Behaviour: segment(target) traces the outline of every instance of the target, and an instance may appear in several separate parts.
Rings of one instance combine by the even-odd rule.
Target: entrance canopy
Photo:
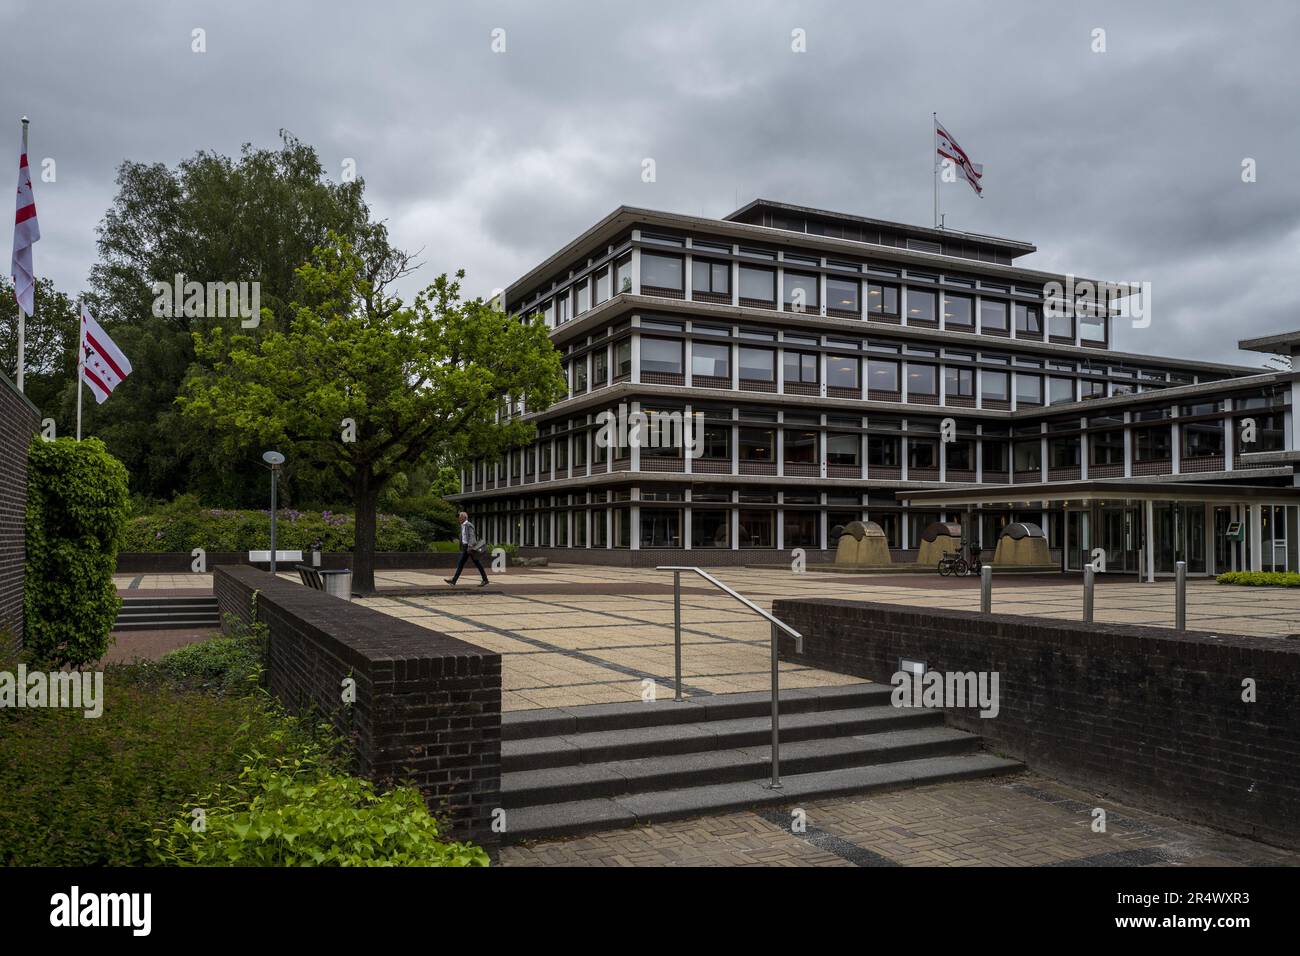
[[[896,499],[915,505],[961,506],[981,505],[1020,509],[1039,507],[1052,503],[1068,507],[1085,507],[1095,503],[1131,501],[1192,502],[1219,502],[1235,504],[1300,504],[1300,488],[1159,481],[1099,479],[1080,481],[1002,485],[960,486],[944,489],[896,492]]]

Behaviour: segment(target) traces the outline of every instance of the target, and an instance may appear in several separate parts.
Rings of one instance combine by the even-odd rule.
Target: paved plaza
[[[673,603],[670,573],[646,569],[562,565],[535,569],[514,568],[493,577],[491,587],[481,591],[471,582],[453,590],[444,583],[445,569],[376,572],[380,595],[357,600],[375,609],[503,653],[503,709],[509,710],[641,700],[651,681],[659,698],[673,694]],[[682,576],[683,691],[686,696],[760,690],[770,687],[769,627],[759,616],[693,575]],[[782,568],[722,568],[709,572],[766,609],[777,598],[802,596],[885,602],[911,606],[979,610],[978,579],[905,574],[851,575],[812,571],[799,575]],[[1282,638],[1300,631],[1300,589],[1230,587],[1195,579],[1189,582],[1187,619],[1189,629]],[[1081,618],[1081,580],[1048,574],[994,576],[994,611],[1075,621]],[[1094,613],[1098,622],[1173,626],[1175,589],[1169,579],[1145,585],[1128,578],[1099,580]],[[211,591],[211,574],[117,575],[121,594],[165,593],[182,594]],[[854,679],[783,661],[781,683],[790,688],[843,684]],[[131,645],[147,652],[148,637],[132,637]]]
[[[1013,777],[957,782],[864,796],[814,800],[798,806],[737,812],[503,848],[500,861],[507,866],[1094,866],[1121,867],[1176,866],[1296,866],[1300,855],[1119,804],[1032,773]],[[1106,810],[1106,832],[1093,831],[1094,808]],[[797,834],[792,827],[795,809],[803,810],[806,829]]]

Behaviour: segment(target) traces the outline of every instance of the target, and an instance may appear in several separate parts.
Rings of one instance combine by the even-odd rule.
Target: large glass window
[[[1247,434],[1243,419],[1238,419],[1234,424],[1236,439],[1236,450],[1238,454],[1246,453],[1280,451],[1285,450],[1284,416],[1278,414],[1254,415],[1254,442],[1243,441]]]
[[[900,463],[900,440],[899,436],[869,435],[867,442],[867,459],[869,468],[873,466],[888,467],[898,467]]]
[[[1075,401],[1074,391],[1075,387],[1073,379],[1054,377],[1049,377],[1048,381],[1049,395],[1049,404],[1056,404],[1067,403]]]
[[[975,441],[968,439],[959,439],[945,444],[946,467],[950,470],[971,471],[975,470]]]
[[[606,384],[608,380],[608,354],[606,348],[600,348],[599,350],[592,353],[592,380],[594,385],[599,386]]]
[[[1112,430],[1110,431],[1089,433],[1088,438],[1090,464],[1099,466],[1108,465],[1122,465],[1124,461],[1124,443],[1122,430]]]
[[[732,429],[730,425],[724,425],[705,422],[701,458],[731,461],[731,437]]]
[[[641,368],[643,372],[681,374],[683,370],[683,343],[679,340],[663,339],[641,336]]]
[[[899,317],[899,290],[897,286],[889,285],[873,282],[868,282],[868,311],[870,316],[893,317]]]
[[[1135,460],[1140,462],[1151,461],[1165,461],[1172,458],[1172,433],[1169,425],[1156,427],[1134,429],[1133,434]]]
[[[692,375],[697,376],[705,376],[729,379],[731,374],[730,365],[730,358],[731,350],[730,346],[713,343],[705,343],[697,341],[692,344]]]
[[[819,281],[818,276],[786,271],[783,276],[784,292],[784,303],[787,311],[800,311],[815,312],[819,311]]]
[[[589,281],[584,279],[575,286],[575,315],[582,314],[590,308],[590,285]]]
[[[629,254],[619,258],[615,264],[615,294],[632,292],[632,258]]]
[[[809,430],[799,430],[785,429],[783,437],[783,456],[786,464],[798,464],[815,465],[819,463],[818,448],[818,432]]]
[[[648,286],[679,291],[683,290],[683,259],[678,256],[667,256],[643,251],[641,255],[641,285],[643,289]]]
[[[739,352],[739,376],[741,380],[771,382],[775,382],[775,354],[774,350],[749,347],[740,347]]]
[[[739,272],[739,294],[741,298],[770,303],[775,303],[775,270],[745,265],[741,265]]]
[[[1182,433],[1182,457],[1190,459],[1220,456],[1224,455],[1224,431],[1222,421],[1201,421],[1179,426]]]
[[[968,329],[973,328],[973,300],[966,296],[952,295],[944,292],[944,322],[946,328],[961,329]]]
[[[858,467],[861,461],[861,437],[857,434],[829,433],[827,437],[827,460],[829,465],[834,465]]]
[[[828,277],[826,281],[826,293],[828,310],[856,315],[860,313],[860,291],[861,285],[859,281]]]
[[[934,292],[908,288],[906,300],[909,323],[916,322],[936,322],[936,296]]]
[[[1042,385],[1042,377],[1038,375],[1021,373],[1016,373],[1016,395],[1018,405],[1041,405],[1043,401]]]
[[[980,317],[981,331],[1004,332],[1008,329],[1007,303],[999,300],[992,300],[982,299],[980,305]]]
[[[783,543],[786,550],[797,547],[810,548],[820,548],[820,517],[818,512],[801,510],[797,511],[785,510],[783,514]]]
[[[873,359],[868,359],[868,386],[871,391],[898,392],[900,388],[899,361]]]
[[[931,438],[908,438],[908,461],[909,469],[937,469],[939,465],[938,441]]]
[[[1061,314],[1059,310],[1048,316],[1048,331],[1050,336],[1074,339],[1074,320],[1073,315]]]
[[[1042,466],[1041,440],[1035,439],[1028,441],[1018,441],[1014,443],[1014,471],[1019,472],[1025,472],[1040,471]]]
[[[607,265],[596,274],[595,285],[595,303],[600,304],[608,300],[611,296],[611,269]]]
[[[984,400],[1003,401],[1009,401],[1009,388],[1008,373],[987,370],[981,372],[981,392]]]
[[[1041,316],[1038,307],[1022,303],[1015,303],[1013,308],[1016,333],[1019,336],[1034,338],[1041,338],[1042,334]]]
[[[937,366],[928,364],[907,363],[908,384],[908,398],[919,397],[937,396]]]
[[[739,544],[741,548],[774,548],[774,512],[770,510],[742,510],[739,514]]]
[[[945,366],[945,393],[948,398],[973,398],[975,377],[974,370],[970,368],[951,366]]]
[[[731,263],[695,258],[692,262],[692,292],[729,296],[731,287]]]
[[[827,385],[834,388],[860,389],[860,369],[861,361],[857,356],[827,355],[826,363],[827,367]]]
[[[682,548],[681,536],[682,516],[681,510],[654,508],[649,508],[642,506],[640,510],[640,548]]]
[[[986,482],[991,475],[996,476],[1004,476],[1008,470],[1009,460],[1009,450],[1007,441],[984,439],[981,443],[981,462]]]
[[[1055,469],[1079,467],[1081,461],[1080,450],[1080,439],[1076,436],[1070,437],[1057,437],[1049,439],[1049,467]]]
[[[631,342],[627,338],[615,344],[614,348],[615,354],[615,375],[621,377],[630,375],[632,362],[631,355]]]
[[[730,548],[730,512],[723,510],[701,510],[692,508],[692,549],[726,548]]]
[[[739,461],[744,462],[775,462],[775,429],[743,427],[738,430],[738,441]]]
[[[575,394],[585,393],[588,389],[588,374],[587,357],[583,357],[575,360],[573,368],[573,390]]]
[[[795,383],[816,385],[819,380],[818,371],[819,359],[818,354],[785,350],[783,354],[783,375],[785,383]]]

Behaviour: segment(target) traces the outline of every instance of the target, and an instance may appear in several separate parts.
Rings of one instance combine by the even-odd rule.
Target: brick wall
[[[9,630],[21,641],[23,629],[23,588],[25,557],[25,514],[27,495],[27,453],[31,440],[39,425],[39,413],[5,376],[0,372],[0,630]]]
[[[783,657],[823,668],[888,683],[901,657],[925,661],[931,671],[998,671],[1001,709],[995,718],[979,718],[977,710],[946,710],[949,724],[982,734],[992,749],[1025,761],[1032,769],[1154,809],[1279,844],[1300,847],[1300,658],[1300,640],[1197,633],[1138,626],[1089,625],[1038,618],[820,599],[776,600],[773,613],[805,635],[805,654],[794,655],[792,641],[783,638]],[[1242,681],[1250,677],[1256,682],[1256,703],[1244,703]]]
[[[213,588],[225,623],[228,613],[248,623],[256,590],[256,614],[270,631],[268,674],[270,689],[292,713],[316,708],[352,740],[360,774],[384,785],[399,781],[418,786],[432,811],[448,819],[454,834],[492,847],[491,814],[500,804],[501,656],[459,640],[248,567],[215,567]],[[355,679],[356,703],[341,704],[344,678]]]

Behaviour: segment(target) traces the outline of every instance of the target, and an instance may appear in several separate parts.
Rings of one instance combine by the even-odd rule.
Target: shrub
[[[369,781],[318,768],[311,760],[288,766],[259,765],[246,770],[237,784],[226,786],[199,803],[205,808],[205,828],[196,832],[189,814],[178,817],[154,839],[161,862],[177,865],[232,866],[486,866],[489,858],[482,849],[468,844],[439,842],[438,826],[417,790],[400,787],[378,795]]]
[[[98,660],[106,651],[120,603],[112,578],[129,506],[126,468],[96,439],[47,441],[37,438],[29,448],[29,479],[26,523],[25,644],[37,661],[54,666],[77,665]]]
[[[216,637],[171,651],[155,662],[144,664],[142,669],[156,671],[159,677],[176,688],[232,695],[255,692],[260,683],[264,658],[264,645],[260,638],[253,636]]]
[[[123,550],[134,552],[188,552],[200,547],[209,552],[240,552],[268,547],[270,535],[270,510],[260,511],[204,508],[185,502],[130,519],[127,525]],[[355,534],[353,515],[331,511],[307,512],[280,508],[277,513],[277,549],[310,551],[314,546],[328,552],[347,552],[353,549]],[[416,551],[422,548],[421,536],[404,518],[381,513],[377,518],[376,549],[382,551]]]
[[[1219,574],[1216,579],[1217,583],[1227,585],[1256,586],[1291,587],[1300,587],[1300,573],[1292,572],[1255,572],[1238,571]]]

